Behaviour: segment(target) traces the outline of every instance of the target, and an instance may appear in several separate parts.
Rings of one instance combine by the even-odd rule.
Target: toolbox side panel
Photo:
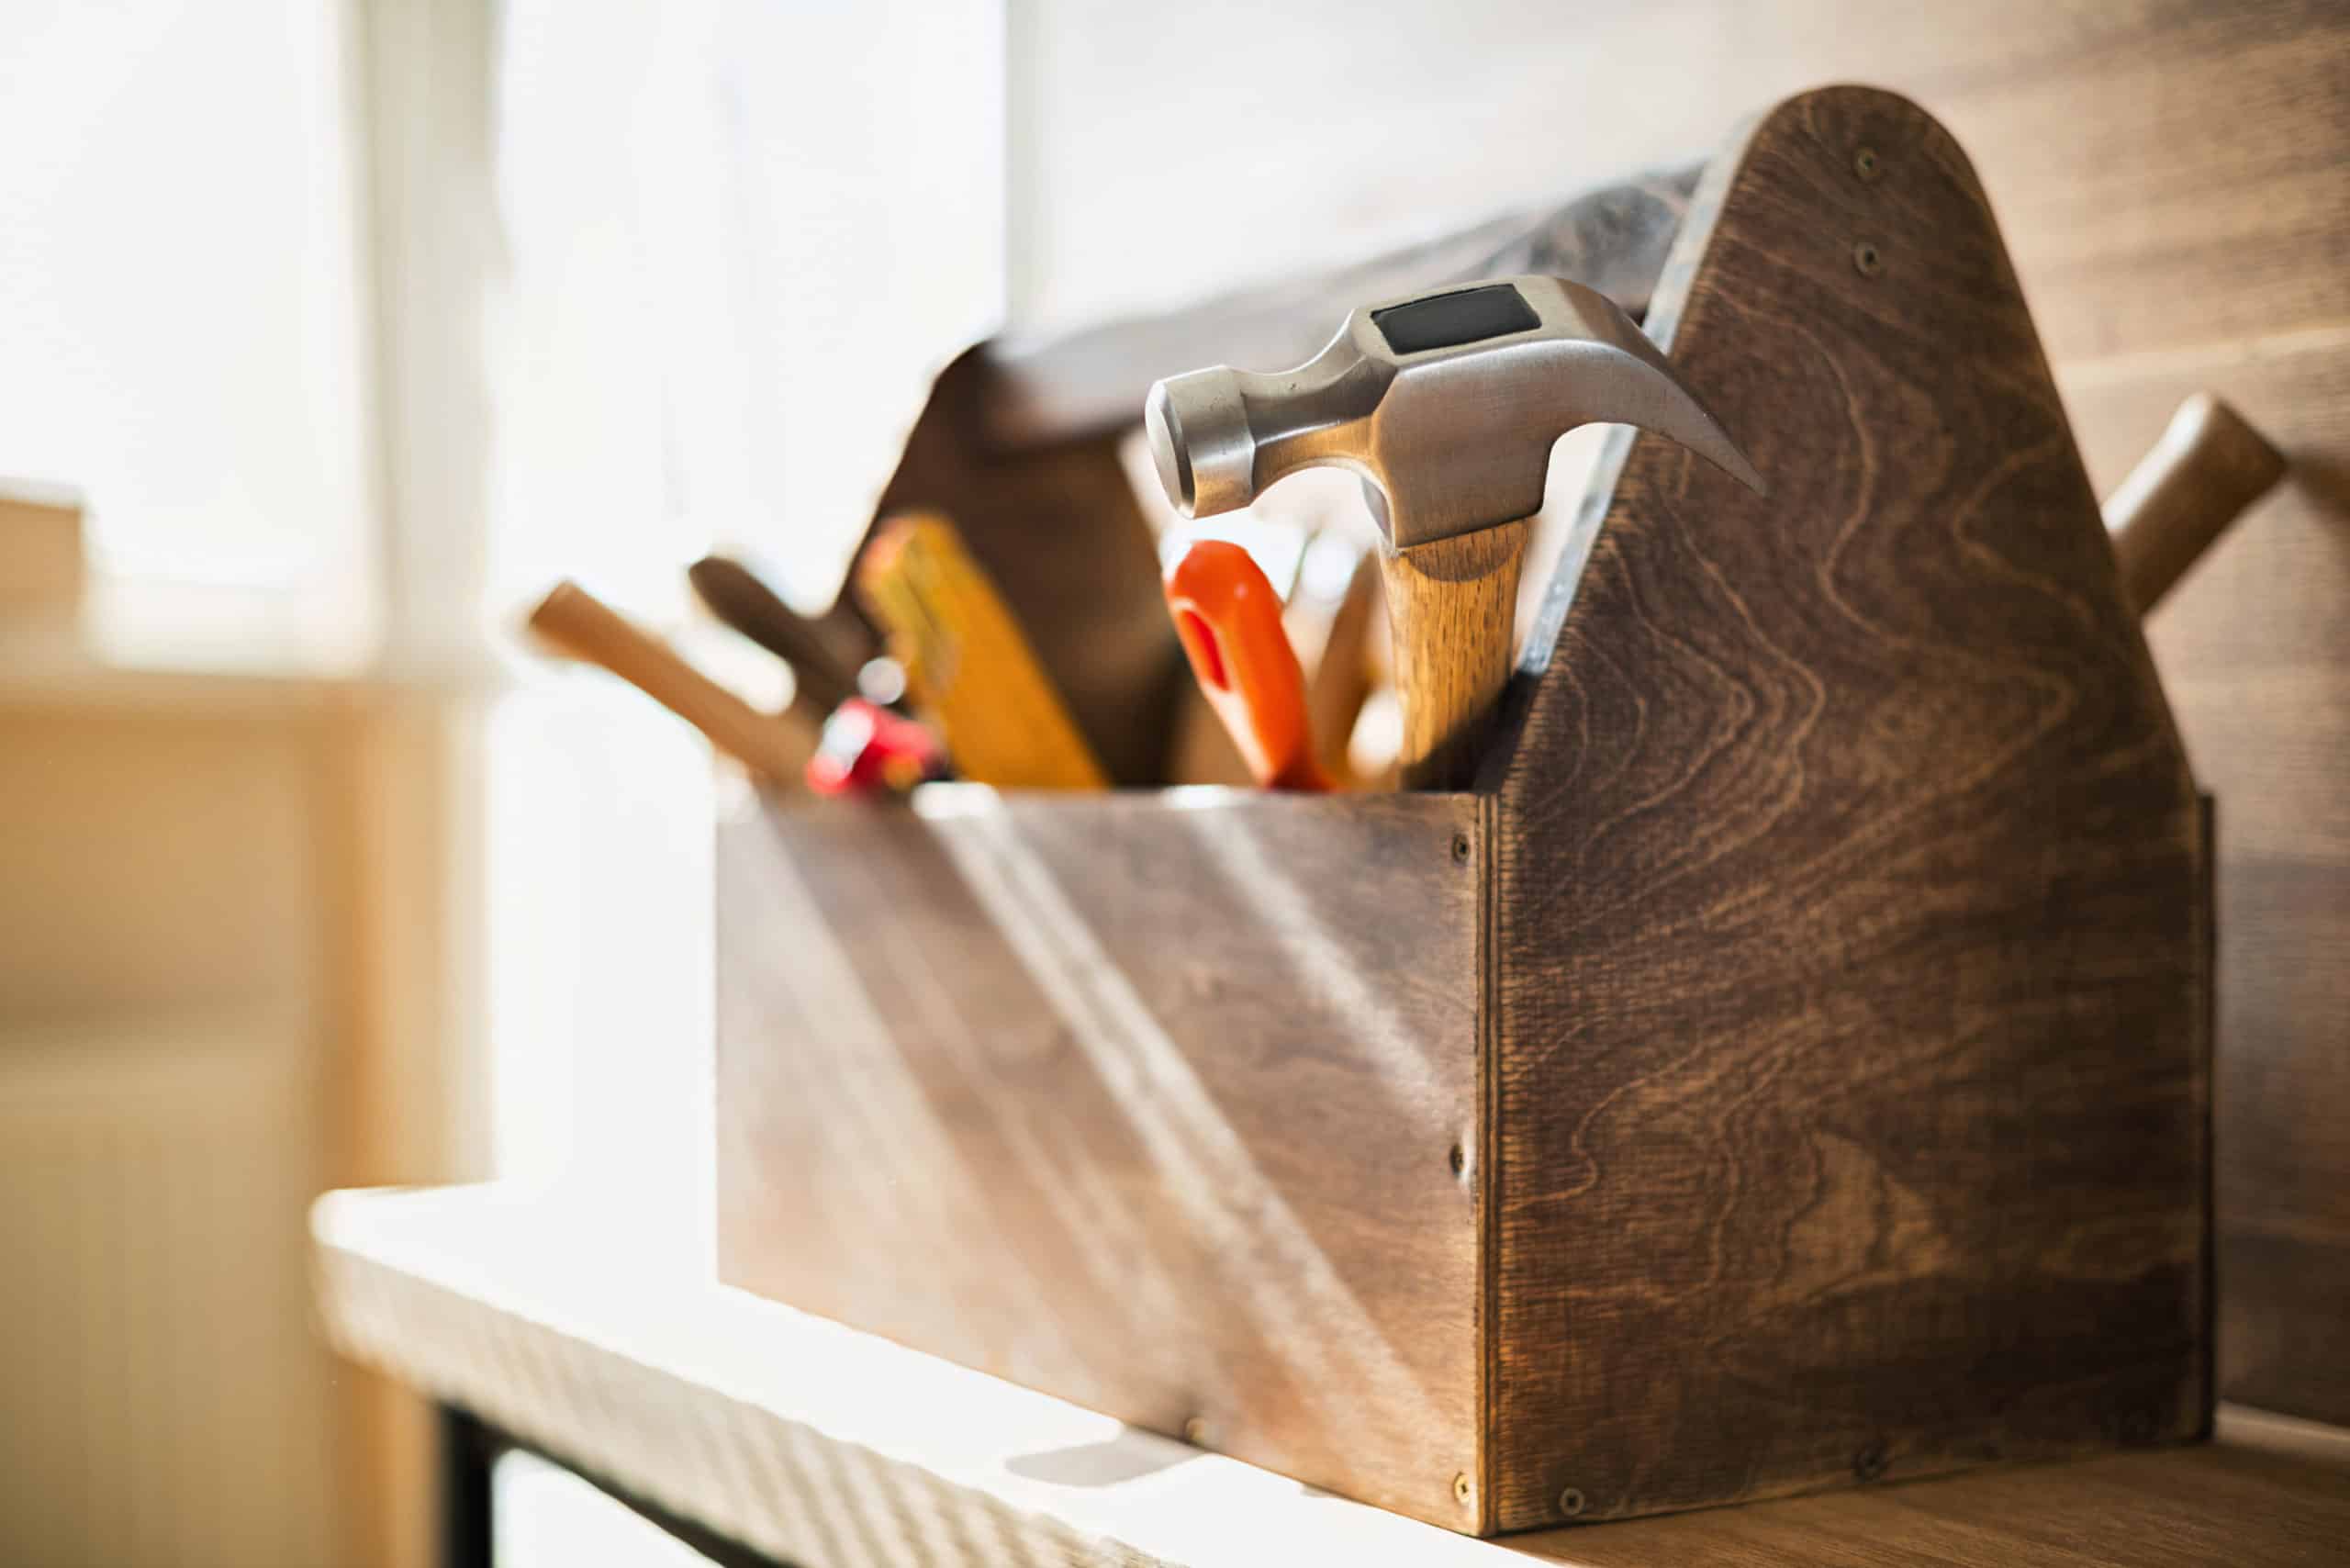
[[[1891,95],[1844,87],[1776,108],[1701,186],[1650,324],[1772,487],[1763,499],[1654,438],[1617,442],[1613,495],[1579,582],[1560,584],[1518,685],[1516,743],[1496,768],[1496,1502],[1503,1529],[1606,1518],[2200,1432],[2209,1419],[2207,846],[2184,757],[1998,231],[1963,154],[1929,116]]]
[[[1053,797],[952,785],[922,790],[915,810],[769,801],[722,827],[719,849],[718,1172],[721,1272],[726,1282],[1310,1482],[1455,1529],[1475,1528],[1479,1264],[1474,1205],[1481,853],[1476,801],[1465,796],[1283,796],[1227,790]]]

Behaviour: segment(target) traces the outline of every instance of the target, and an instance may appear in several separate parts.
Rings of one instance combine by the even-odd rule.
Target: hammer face
[[[1151,443],[1170,501],[1187,515],[1208,515],[1248,504],[1258,491],[1301,466],[1336,465],[1357,470],[1386,500],[1373,509],[1393,548],[1427,543],[1522,518],[1540,508],[1551,446],[1565,431],[1588,422],[1628,422],[1682,442],[1759,492],[1762,480],[1719,426],[1678,380],[1662,353],[1609,298],[1562,278],[1524,276],[1382,301],[1358,309],[1321,355],[1292,371],[1265,375],[1218,367],[1155,385],[1145,409]]]

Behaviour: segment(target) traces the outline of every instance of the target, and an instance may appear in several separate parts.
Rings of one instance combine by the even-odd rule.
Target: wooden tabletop
[[[874,1338],[711,1284],[706,1251],[691,1226],[622,1222],[553,1195],[493,1187],[329,1194],[313,1211],[322,1318],[338,1347],[483,1418],[585,1473],[776,1559],[809,1564],[976,1563],[1279,1565],[1320,1562],[1503,1565],[1529,1560],[1609,1568],[1720,1564],[2338,1564],[2350,1561],[2350,1433],[2249,1412],[2223,1410],[2215,1443],[1913,1482],[1758,1505],[1478,1541],[1313,1491],[1291,1481]]]

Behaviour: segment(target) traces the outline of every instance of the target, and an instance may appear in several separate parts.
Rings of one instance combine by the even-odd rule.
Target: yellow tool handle
[[[530,630],[562,654],[599,666],[631,683],[701,732],[712,745],[759,774],[783,783],[797,784],[818,740],[816,735],[792,720],[763,714],[694,668],[664,642],[643,630],[578,586],[567,580],[557,584],[527,619]]]
[[[1107,779],[1013,615],[949,521],[935,514],[915,513],[890,521],[869,545],[856,569],[857,590],[871,618],[883,628],[916,702],[935,722],[956,770],[968,779],[1004,787],[1070,790],[1106,789]]]

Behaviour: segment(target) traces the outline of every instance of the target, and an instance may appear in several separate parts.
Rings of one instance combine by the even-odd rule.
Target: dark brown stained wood
[[[1587,1521],[2201,1431],[2207,1419],[2205,926],[2198,801],[2022,298],[1968,162],[1943,129],[1897,96],[1841,88],[1792,99],[1708,173],[1651,308],[1651,330],[1771,483],[1766,501],[1653,437],[1621,443],[1609,509],[1575,590],[1537,626],[1514,697],[1522,727],[1494,764],[1494,1286],[1487,1443],[1500,1528],[1560,1522],[1572,1487]]]
[[[1040,342],[1000,342],[989,345],[982,419],[990,443],[1010,450],[1122,429],[1139,421],[1142,396],[1155,380],[1215,363],[1270,371],[1303,363],[1326,343],[1348,310],[1367,302],[1457,282],[1525,274],[1565,275],[1606,293],[1636,319],[1643,310],[1699,171],[1694,167],[1595,190],[1541,212],[1515,214],[1324,274],[1218,297],[1181,310],[1110,323]]]
[[[2162,431],[2170,409],[2188,392],[2207,386],[2242,410],[2293,460],[2288,475],[2193,567],[2148,620],[2146,632],[2199,781],[2219,797],[2216,1148],[2220,1265],[2219,1374],[2223,1395],[2317,1418],[2350,1423],[2350,325],[2247,346],[2108,363],[2059,376],[2089,473],[2100,487],[2113,485]]]
[[[978,443],[976,386],[985,373],[979,350],[961,355],[943,372],[875,511],[876,522],[901,510],[937,510],[947,516],[1013,613],[1102,767],[1117,784],[1152,784],[1163,779],[1181,684],[1190,678],[1163,603],[1154,540],[1117,455],[1115,433],[1011,455],[989,456]]]
[[[1596,1568],[1874,1568],[1896,1562],[1989,1568],[2062,1563],[2066,1568],[2204,1568],[2208,1565],[2336,1568],[2350,1540],[2350,1449],[2338,1432],[2291,1432],[2246,1411],[2222,1421],[2220,1443],[2025,1467],[1517,1539],[1511,1543],[1536,1558]]]
[[[726,1281],[1168,1433],[1195,1428],[1202,1445],[1456,1529],[1474,1522],[1453,1486],[1476,1473],[1478,1249],[1473,1188],[1452,1166],[1474,1143],[1478,1084],[1478,803],[1467,796],[1290,797],[1239,791],[1046,798],[958,787],[922,790],[913,810],[774,805],[722,826],[719,852],[719,1227]]]

